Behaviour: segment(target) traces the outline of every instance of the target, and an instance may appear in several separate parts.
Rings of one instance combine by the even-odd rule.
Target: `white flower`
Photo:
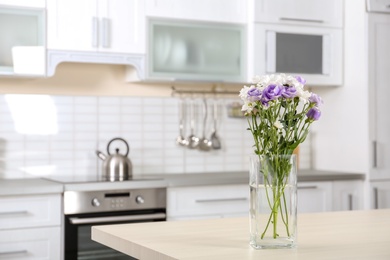
[[[246,101],[243,105],[241,111],[243,111],[247,113],[251,113],[253,110],[254,106],[255,105],[251,102]]]
[[[241,100],[245,101],[247,100],[248,92],[250,89],[250,87],[246,86],[244,86],[240,91],[239,96],[241,99]]]
[[[283,124],[278,120],[277,121],[276,120],[274,124],[273,124],[276,128],[281,129],[283,128]]]

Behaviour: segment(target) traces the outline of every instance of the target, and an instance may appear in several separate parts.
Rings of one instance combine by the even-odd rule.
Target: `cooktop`
[[[107,182],[126,182],[135,181],[156,180],[160,180],[163,178],[159,178],[155,176],[133,176],[130,178],[125,180],[121,180],[111,181],[107,179],[102,176],[96,175],[91,175],[93,174],[89,175],[56,175],[45,177],[44,179],[61,183],[65,184],[78,183],[86,183]]]

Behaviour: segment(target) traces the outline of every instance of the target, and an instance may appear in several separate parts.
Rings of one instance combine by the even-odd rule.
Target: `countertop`
[[[190,186],[203,185],[233,184],[249,184],[249,172],[215,172],[213,173],[205,173],[183,174],[167,174],[161,175],[167,183],[168,187]],[[337,172],[333,171],[329,171],[311,170],[306,169],[302,170],[298,170],[298,182],[323,181],[331,181],[354,180],[365,180],[365,175],[361,173]]]
[[[24,195],[42,194],[59,193],[63,193],[63,185],[59,183],[54,182],[47,180],[36,178],[29,179],[0,179],[0,196]]]
[[[94,190],[125,189],[148,188],[157,188],[190,186],[236,184],[249,184],[249,176],[248,172],[214,172],[212,173],[161,174],[145,175],[137,175],[137,179],[132,181],[114,182],[76,183],[63,184],[45,179],[34,178],[8,179],[0,179],[0,196],[15,195],[27,195],[51,193],[61,193],[68,190],[77,191],[81,190],[85,191]],[[323,181],[358,180],[364,180],[366,175],[359,173],[345,173],[328,171],[308,170],[298,170],[298,182]]]
[[[96,226],[92,227],[92,239],[107,246],[142,260],[171,260],[178,259],[182,260],[209,259],[217,260],[274,259],[297,259],[301,260],[324,259],[390,259],[390,227],[389,223],[390,215],[390,209],[384,210],[352,211],[303,214],[298,214],[298,246],[293,249],[280,249],[274,250],[270,249],[254,250],[249,245],[249,218],[234,218],[182,221]]]

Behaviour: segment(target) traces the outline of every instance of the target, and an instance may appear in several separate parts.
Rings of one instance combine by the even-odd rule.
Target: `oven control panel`
[[[166,188],[156,188],[154,189],[121,190],[111,191],[64,191],[64,213],[67,214],[87,213],[94,212],[102,212],[144,209],[157,208],[166,208]]]

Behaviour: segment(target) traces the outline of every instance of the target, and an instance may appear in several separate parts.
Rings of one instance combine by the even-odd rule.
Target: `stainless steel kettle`
[[[131,160],[127,157],[130,149],[128,143],[124,139],[120,138],[114,138],[108,143],[107,147],[107,151],[108,155],[104,154],[98,150],[96,150],[96,153],[99,158],[103,160],[102,172],[102,176],[105,180],[114,181],[120,181],[127,180],[132,178],[132,165]],[[116,154],[110,154],[110,146],[112,142],[118,140],[119,140],[125,143],[127,150],[124,155],[119,153],[119,148],[115,148]]]

